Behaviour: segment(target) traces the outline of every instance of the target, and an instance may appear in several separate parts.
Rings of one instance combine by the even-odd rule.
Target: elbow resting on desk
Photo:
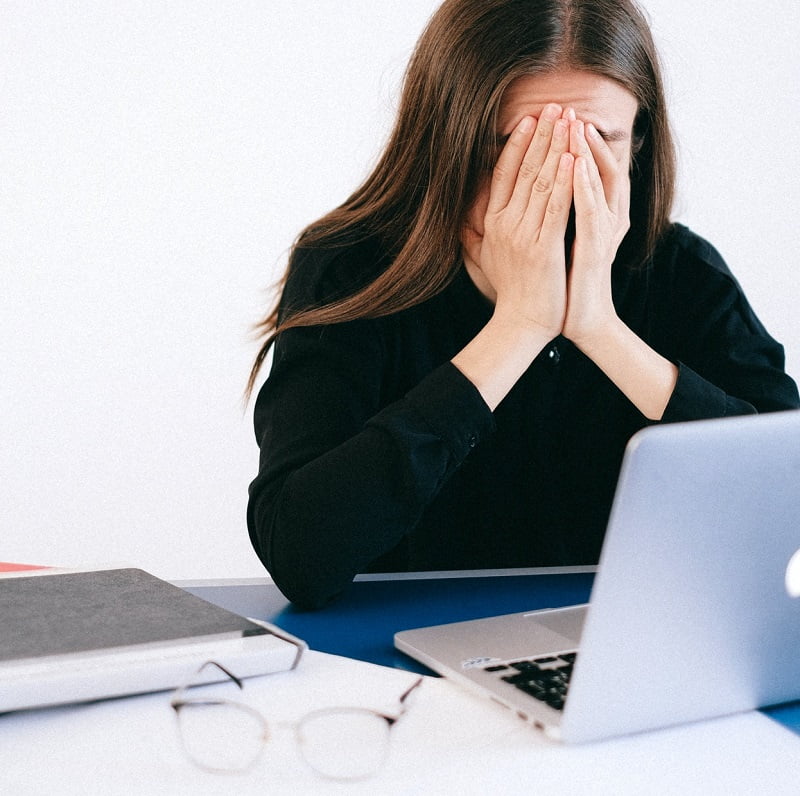
[[[353,578],[346,579],[345,583],[332,583],[330,576],[320,575],[301,563],[295,565],[273,566],[262,559],[275,584],[281,592],[294,606],[306,610],[317,610],[323,608],[340,596]]]
[[[282,594],[295,606],[308,610],[320,609],[340,596],[354,578],[356,571],[350,572],[344,562],[336,562],[331,554],[321,550],[322,544],[310,552],[307,545],[298,544],[297,540],[287,538],[286,526],[276,520],[277,511],[267,511],[262,504],[269,502],[251,498],[248,514],[248,524],[251,542],[256,553]]]

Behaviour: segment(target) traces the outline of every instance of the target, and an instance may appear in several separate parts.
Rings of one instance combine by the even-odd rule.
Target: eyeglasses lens
[[[350,709],[323,711],[308,715],[297,728],[298,744],[307,763],[318,772],[331,779],[353,780],[365,778],[374,774],[382,767],[389,749],[389,723],[382,717],[367,710]]]
[[[222,702],[199,702],[183,704],[178,712],[178,719],[181,741],[188,756],[203,769],[221,772],[240,772],[249,769],[261,755],[267,735],[267,728],[258,715],[235,704]]]

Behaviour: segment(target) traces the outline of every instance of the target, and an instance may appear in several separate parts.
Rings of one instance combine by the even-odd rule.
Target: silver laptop
[[[648,427],[634,436],[627,448],[589,605],[532,612],[397,632],[396,647],[441,674],[492,698],[556,739],[576,743],[673,725],[800,699],[800,411]]]

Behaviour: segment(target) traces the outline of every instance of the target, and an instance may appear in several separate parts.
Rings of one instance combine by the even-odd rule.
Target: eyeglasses
[[[242,691],[242,681],[216,661],[206,661],[196,673],[193,680],[177,689],[169,702],[175,712],[182,747],[191,761],[204,770],[215,773],[240,773],[250,770],[259,760],[270,737],[269,723],[260,712],[238,701],[203,696],[186,697],[185,693],[208,667],[215,667]],[[360,780],[372,776],[382,767],[388,754],[391,728],[407,710],[407,699],[422,682],[421,676],[399,698],[400,710],[393,715],[358,707],[337,707],[312,711],[291,724],[298,747],[305,762],[320,775],[334,780]]]

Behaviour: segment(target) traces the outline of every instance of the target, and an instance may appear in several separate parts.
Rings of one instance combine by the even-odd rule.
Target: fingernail
[[[542,117],[548,121],[555,121],[560,116],[562,112],[560,106],[553,104],[549,104],[543,109]]]
[[[586,126],[586,129],[589,135],[594,138],[598,138],[599,135],[596,129],[592,123],[588,123]]]
[[[521,121],[519,125],[519,130],[522,132],[527,133],[531,131],[533,127],[533,118],[529,116],[525,116]]]

